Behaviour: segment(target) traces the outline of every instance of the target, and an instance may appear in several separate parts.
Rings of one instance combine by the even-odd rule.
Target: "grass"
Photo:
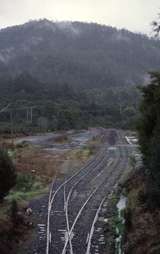
[[[73,152],[74,154],[75,159],[82,160],[82,161],[88,159],[90,155],[90,151],[88,147],[84,147],[81,149],[79,149]]]
[[[48,191],[48,187],[47,187],[43,184],[40,181],[37,177],[30,174],[20,173],[18,173],[16,186],[11,190],[9,194],[9,195],[4,199],[10,203],[12,200],[16,200],[18,203],[22,203],[28,201],[29,201],[35,197],[39,196],[47,192]]]
[[[43,194],[47,193],[48,189],[48,187],[44,187],[43,189],[33,190],[27,192],[19,191],[11,191],[9,195],[6,198],[7,201],[11,202],[13,200],[17,200],[19,202],[29,201],[35,197],[39,196]]]
[[[49,183],[51,182],[57,171],[61,173],[61,167],[63,170],[63,164],[67,161],[72,162],[73,166],[80,163],[80,165],[86,161],[96,152],[97,148],[101,142],[100,138],[94,138],[91,140],[84,146],[77,149],[71,151],[62,155],[60,154],[56,155],[50,154],[38,148],[28,144],[24,142],[21,144],[15,145],[14,147],[10,147],[8,151],[9,155],[14,162],[16,166],[18,174],[16,186],[11,190],[9,194],[5,199],[9,202],[14,199],[19,202],[28,201],[47,192]],[[69,142],[68,136],[64,134],[60,134],[62,135],[58,136],[56,141],[62,143]]]
[[[136,188],[138,189],[131,189],[133,190],[129,192],[128,195],[128,203],[127,208],[131,208],[129,209],[133,210],[137,207],[139,200],[139,193],[141,188]]]

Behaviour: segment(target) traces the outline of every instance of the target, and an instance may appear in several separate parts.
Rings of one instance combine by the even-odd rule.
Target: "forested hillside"
[[[57,82],[66,82],[72,85],[85,88],[131,85],[144,82],[146,76],[146,72],[159,68],[160,62],[160,42],[155,40],[149,39],[145,36],[132,33],[126,30],[118,30],[114,28],[95,24],[90,24],[75,22],[64,22],[54,23],[47,20],[33,21],[23,25],[9,28],[0,31],[0,65],[1,75],[9,74],[13,76],[17,75],[23,72],[27,72],[41,81],[50,83]]]
[[[105,126],[133,127],[137,111],[139,98],[138,91],[134,88],[130,89],[130,88],[124,90],[120,88],[86,89],[75,88],[66,83],[59,84],[52,87],[39,81],[27,74],[24,74],[12,80],[3,81],[2,84],[0,98],[1,109],[6,108],[1,114],[1,131],[10,132],[11,125],[14,125],[15,131],[26,131],[35,129],[35,131],[40,130],[68,129],[73,128],[86,128],[90,126]],[[30,109],[32,108],[32,120]],[[12,116],[13,123],[11,123],[11,118]]]
[[[158,40],[150,39],[146,36],[132,33],[126,30],[118,30],[115,28],[94,24],[90,24],[77,22],[59,22],[55,23],[47,20],[42,20],[38,21],[32,21],[23,25],[4,29],[0,31],[0,102],[1,109],[6,105],[11,104],[8,110],[12,110],[12,118],[20,129],[20,123],[34,126],[44,126],[48,129],[57,129],[80,128],[97,125],[106,126],[132,127],[134,122],[137,110],[139,98],[139,92],[135,89],[138,84],[144,84],[148,78],[147,71],[152,70],[159,69],[160,63],[160,43]],[[0,116],[3,123],[2,129],[6,129],[7,123],[11,117],[11,112],[5,112]],[[32,123],[29,123],[25,108],[29,106],[34,106]]]

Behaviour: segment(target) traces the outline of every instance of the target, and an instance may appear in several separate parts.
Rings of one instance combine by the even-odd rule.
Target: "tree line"
[[[10,132],[11,114],[12,111],[13,124],[16,131],[21,132],[28,130],[42,130],[46,131],[48,130],[77,129],[86,128],[92,126],[101,126],[108,127],[112,126],[126,128],[133,128],[138,109],[138,105],[140,97],[139,93],[135,87],[127,88],[124,90],[121,88],[112,87],[101,89],[94,88],[92,89],[79,89],[74,87],[67,83],[61,84],[53,83],[52,86],[49,84],[40,82],[28,74],[25,73],[17,77],[13,80],[0,80],[1,87],[2,87],[0,96],[1,104],[1,108],[8,104],[11,104],[7,111],[1,114],[1,132]],[[27,111],[29,108],[33,108],[32,117],[32,121],[29,120]]]

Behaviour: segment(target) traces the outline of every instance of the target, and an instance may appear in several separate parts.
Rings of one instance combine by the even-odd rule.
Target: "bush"
[[[17,191],[21,191],[26,192],[32,190],[32,188],[34,184],[34,176],[28,174],[24,174],[20,173],[19,175],[18,173],[16,184],[16,189]]]
[[[15,168],[11,160],[8,155],[7,151],[0,149],[0,200],[2,203],[3,198],[7,195],[11,188],[15,185],[16,181],[16,177]]]

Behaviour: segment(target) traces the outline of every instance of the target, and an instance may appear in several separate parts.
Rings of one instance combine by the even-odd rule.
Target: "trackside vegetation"
[[[12,187],[16,184],[16,175],[15,168],[12,162],[12,161],[8,155],[7,151],[2,149],[0,149],[0,202],[2,202],[4,198],[9,192]]]
[[[151,73],[151,80],[149,85],[141,89],[143,95],[143,99],[141,105],[141,117],[138,128],[139,134],[140,148],[143,155],[143,159],[145,167],[145,172],[147,176],[148,180],[148,184],[147,188],[148,198],[149,203],[152,208],[156,207],[160,207],[160,149],[160,72]]]

